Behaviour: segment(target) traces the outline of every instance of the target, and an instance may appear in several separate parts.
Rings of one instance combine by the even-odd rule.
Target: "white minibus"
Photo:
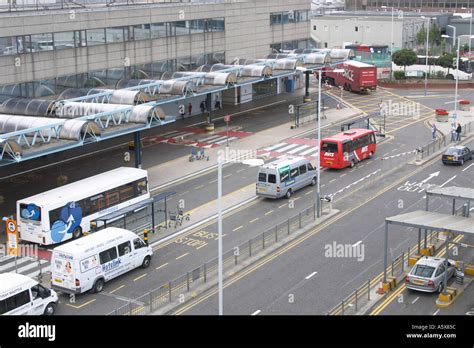
[[[55,313],[58,297],[55,291],[44,287],[36,281],[22,274],[10,273],[0,274],[0,315],[51,315]]]
[[[150,195],[148,184],[147,171],[129,167],[121,167],[75,182],[17,201],[17,221],[20,240],[46,245],[56,244],[82,236],[83,232],[90,232],[90,223],[102,216],[148,199]]]
[[[309,185],[316,185],[316,170],[307,158],[303,157],[291,157],[287,156],[279,159],[273,162],[260,166],[257,178],[256,191],[257,196],[272,198],[278,198],[283,197],[290,198],[295,191]]]
[[[148,268],[153,254],[152,248],[145,243],[139,236],[132,232],[121,228],[109,227],[79,239],[67,243],[57,247],[53,250],[51,262],[52,273],[51,280],[52,288],[69,293],[79,294],[90,290],[94,293],[102,291],[105,282],[134,269],[138,267]]]

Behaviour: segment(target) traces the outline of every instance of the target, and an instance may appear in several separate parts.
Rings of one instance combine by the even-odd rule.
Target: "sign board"
[[[224,115],[224,120],[226,123],[230,122],[230,117],[231,119],[230,115],[226,115],[225,117]]]
[[[18,239],[17,226],[15,220],[11,219],[7,219],[6,223],[7,241],[7,249],[8,255],[13,255],[18,256],[18,245],[19,247]]]

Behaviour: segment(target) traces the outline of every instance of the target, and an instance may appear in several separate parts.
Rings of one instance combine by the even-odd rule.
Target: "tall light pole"
[[[320,206],[321,202],[320,197],[320,141],[321,137],[320,130],[321,126],[320,121],[321,115],[322,85],[322,69],[319,70],[318,87],[318,99],[317,122],[317,150],[316,154],[317,154],[316,158],[317,178],[316,202],[317,216],[319,219],[320,215]]]
[[[426,42],[426,49],[425,68],[425,80],[424,93],[425,97],[427,96],[427,92],[428,74],[428,65],[429,45],[429,41],[430,27],[431,17],[428,17],[427,20]],[[421,18],[426,18],[422,16]]]
[[[391,36],[390,49],[390,53],[391,57],[393,56],[394,40],[394,7],[391,7]],[[385,6],[381,6],[381,8],[387,9],[389,7]],[[392,79],[392,68],[391,70],[390,79]]]
[[[470,28],[469,37],[470,35],[469,44],[469,60],[471,56],[471,49],[472,33],[472,27],[473,13],[473,9],[471,8],[470,14],[471,12],[470,21]]]

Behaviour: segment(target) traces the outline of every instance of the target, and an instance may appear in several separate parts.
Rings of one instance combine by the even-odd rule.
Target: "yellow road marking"
[[[285,204],[280,205],[278,208],[282,208],[287,206],[286,202]]]
[[[147,274],[147,273],[143,274],[141,276],[137,277],[133,280],[134,282],[148,275]]]
[[[66,304],[67,306],[77,309],[79,309],[96,301],[96,299],[94,298],[89,301],[84,303],[85,304],[79,305],[74,305],[67,303]]]
[[[186,253],[180,256],[176,257],[176,260],[178,260],[188,255],[190,253]]]
[[[244,225],[242,225],[234,229],[232,230],[235,231],[236,231],[244,227],[242,226]]]
[[[166,266],[167,265],[169,264],[167,263],[163,264],[162,265],[155,268],[157,270],[162,268]]]
[[[365,201],[354,207],[336,216],[317,226],[307,233],[298,237],[276,252],[265,257],[232,279],[228,279],[224,284],[224,289],[251,273],[255,271],[269,262],[297,246],[317,234],[325,228],[338,221],[344,217],[382,195],[386,192],[392,189],[408,178],[415,175],[439,159],[438,158],[434,158],[427,162],[425,166],[420,167],[376,193]],[[193,301],[174,312],[175,315],[179,315],[187,311],[193,307],[206,300],[217,293],[218,289],[214,289],[206,295]]]
[[[111,294],[112,294],[117,291],[123,288],[124,287],[126,286],[124,285],[122,285],[117,288],[109,292]]]

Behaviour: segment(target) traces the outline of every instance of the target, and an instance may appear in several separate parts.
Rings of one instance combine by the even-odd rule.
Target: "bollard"
[[[149,233],[148,229],[145,229],[144,231],[144,235],[143,239],[147,246],[149,245],[148,240],[148,231]]]
[[[189,292],[190,288],[189,273],[188,271],[187,273],[187,292]]]
[[[370,300],[370,279],[368,279],[368,291],[367,289],[368,297],[369,302]]]
[[[169,301],[171,304],[172,298],[171,284],[171,280],[168,284],[169,292]]]

